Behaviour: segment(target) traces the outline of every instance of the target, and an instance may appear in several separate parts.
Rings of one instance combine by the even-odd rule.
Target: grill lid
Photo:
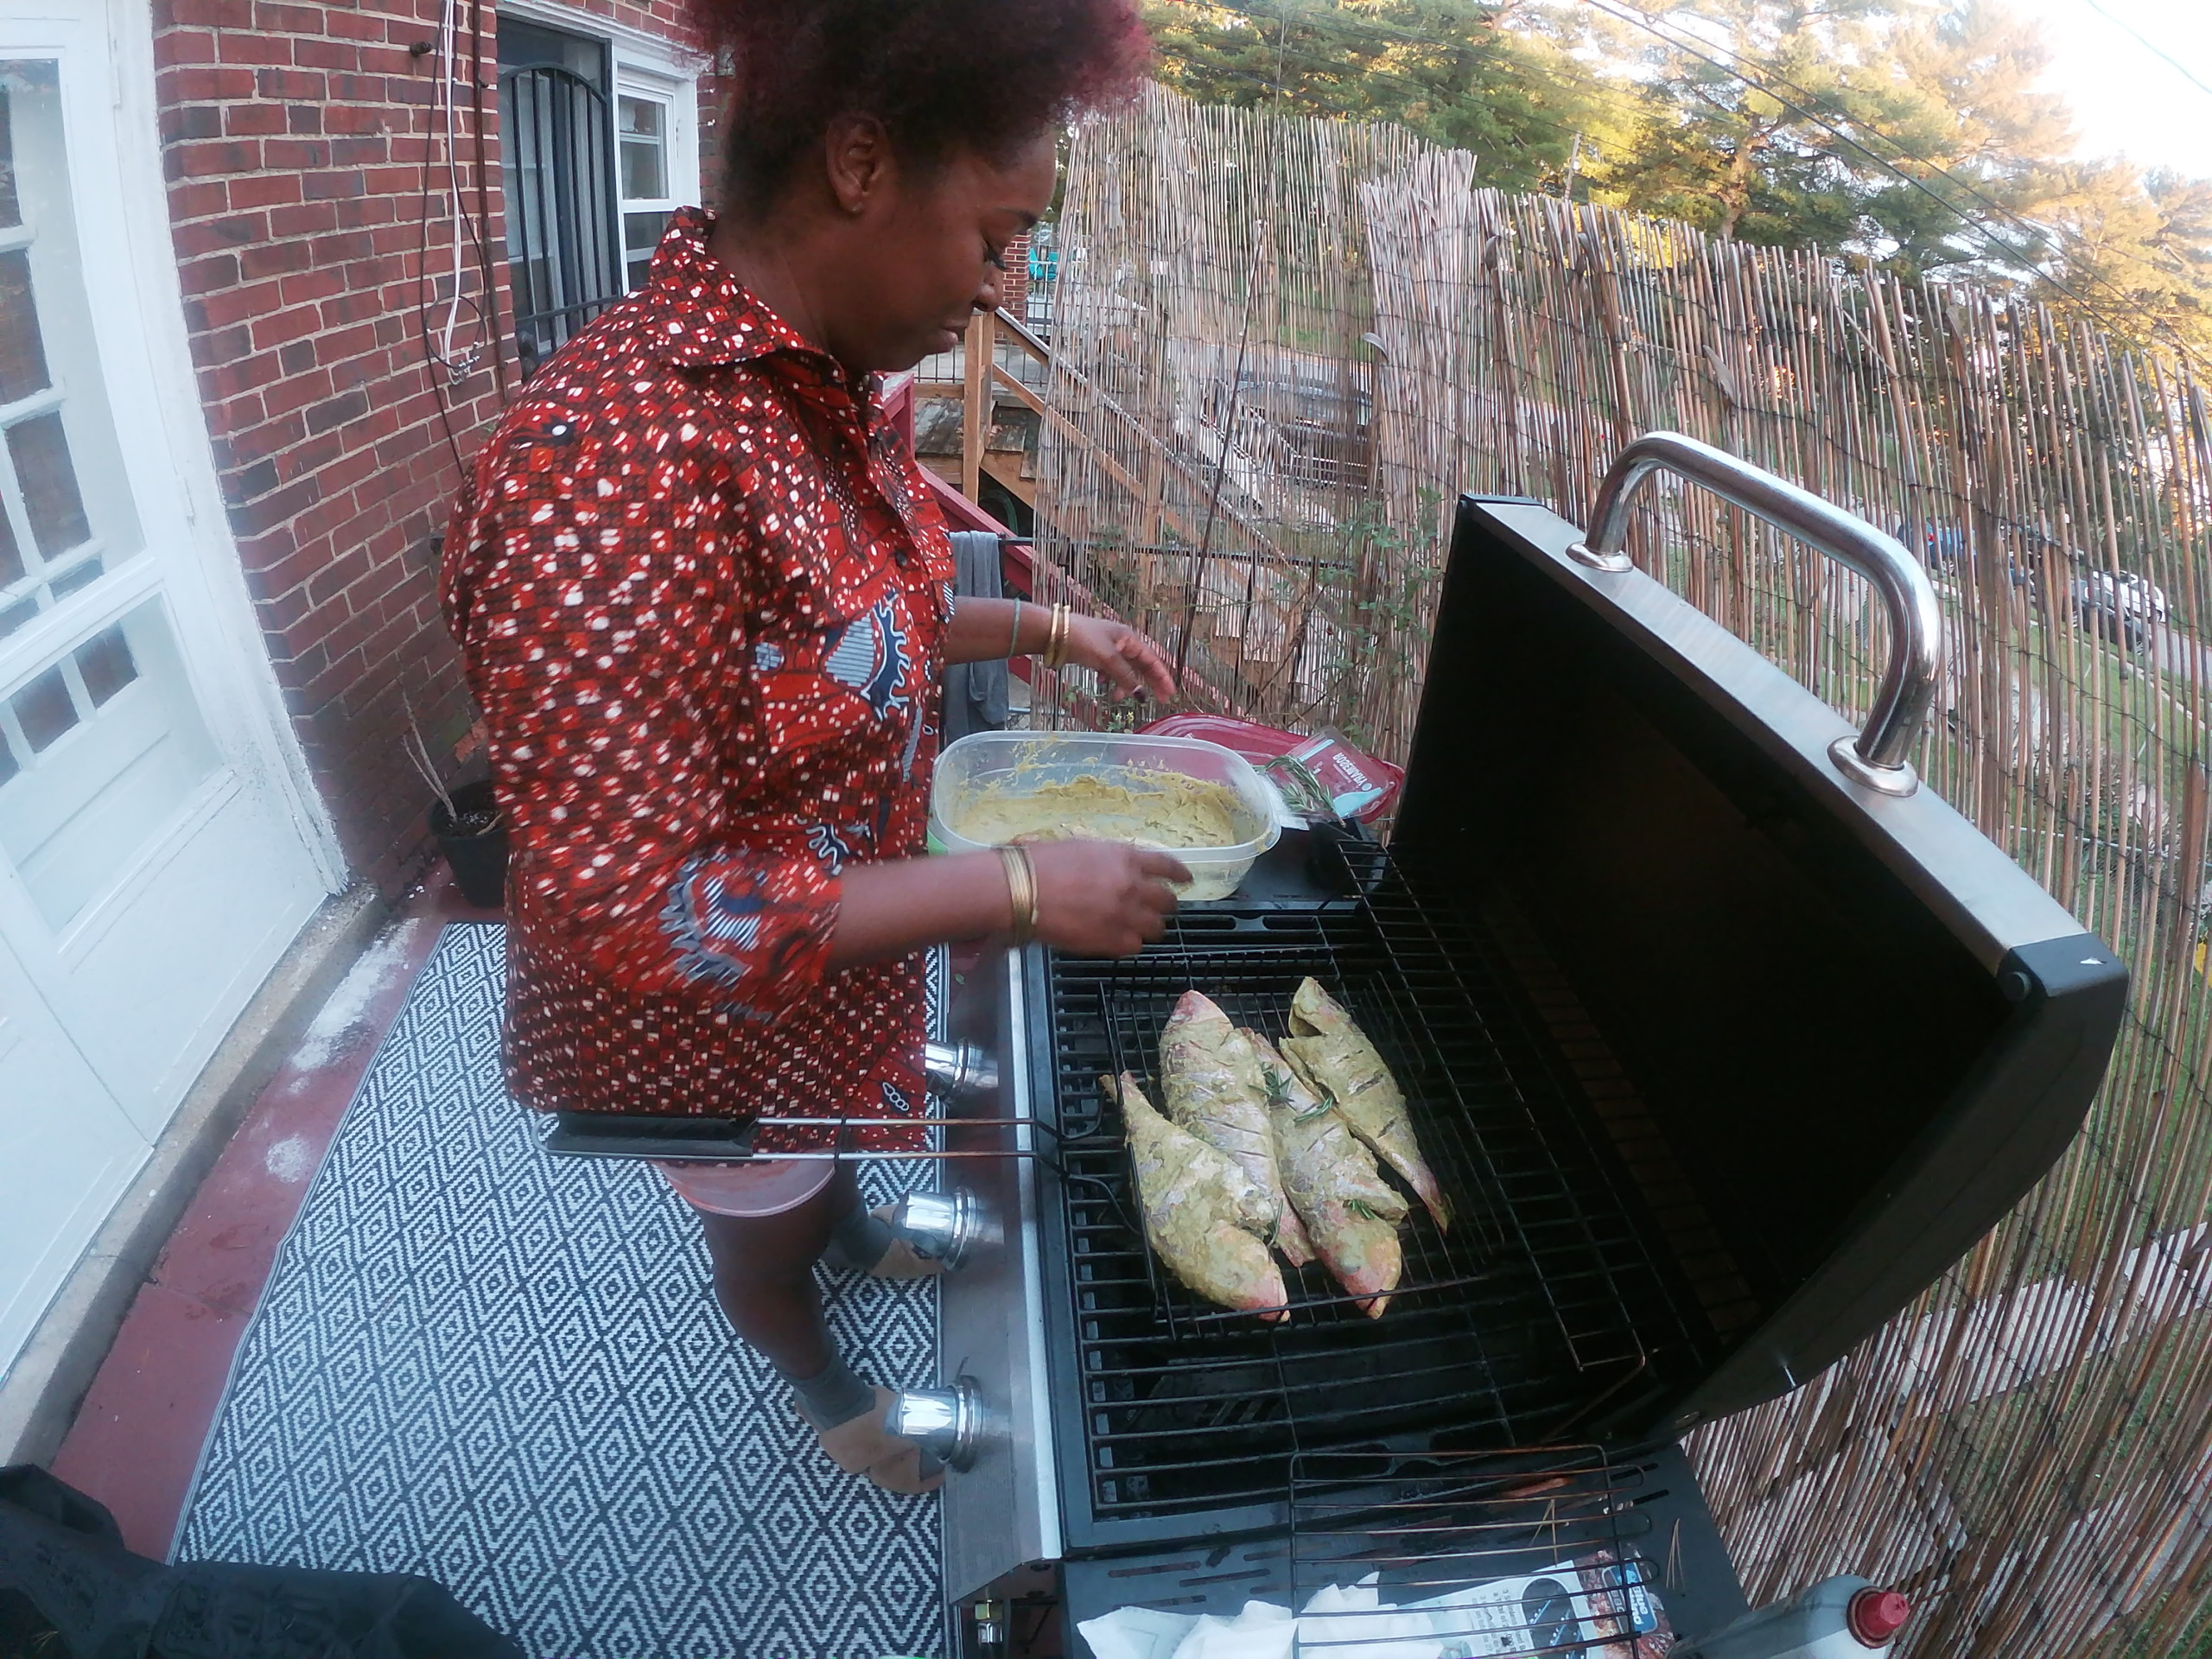
[[[1408,872],[1471,918],[1513,912],[1596,1032],[1620,1081],[1611,1109],[1649,1126],[1689,1190],[1687,1202],[1647,1192],[1656,1209],[1670,1205],[1686,1272],[1715,1267],[1745,1287],[1750,1317],[1717,1319],[1726,1356],[1675,1401],[1661,1424],[1674,1430],[1785,1392],[1840,1357],[1947,1268],[2047,1170],[2077,1128],[2106,1066],[2125,1001],[2126,971],[2109,950],[1932,790],[1863,779],[1867,747],[1841,716],[1732,633],[1649,578],[1586,546],[1576,527],[1532,501],[1468,498],[1461,502],[1393,853]],[[1910,592],[1891,607],[1893,627],[1915,615]],[[1904,754],[1892,722],[1875,758]]]

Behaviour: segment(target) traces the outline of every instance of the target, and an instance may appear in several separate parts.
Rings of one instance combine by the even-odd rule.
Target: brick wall
[[[435,552],[458,477],[454,450],[469,456],[499,409],[500,385],[488,358],[456,385],[426,362],[419,321],[426,149],[431,143],[436,56],[412,49],[436,35],[435,0],[343,4],[256,3],[256,0],[155,0],[157,92],[171,218],[194,359],[229,516],[265,639],[301,742],[355,873],[393,888],[423,852],[428,790],[404,758],[408,707],[450,776],[467,753],[470,715],[456,657],[437,612]],[[480,8],[486,200],[498,316],[509,317],[498,168],[495,17]],[[672,6],[601,3],[590,10],[666,38],[676,35]],[[475,122],[462,102],[460,149],[465,200],[477,206]],[[449,270],[452,243],[442,222],[429,230],[430,270]],[[483,302],[472,254],[464,291]],[[462,5],[461,56],[468,63],[468,7]]]

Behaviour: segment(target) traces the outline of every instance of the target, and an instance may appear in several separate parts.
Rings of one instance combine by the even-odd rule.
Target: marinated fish
[[[1285,1198],[1259,1060],[1244,1035],[1217,1005],[1193,988],[1180,998],[1160,1037],[1160,1069],[1167,1117],[1238,1164],[1265,1195],[1272,1213],[1268,1236],[1294,1267],[1313,1261],[1313,1250],[1296,1212]]]
[[[1441,1231],[1449,1228],[1450,1209],[1435,1176],[1421,1154],[1402,1093],[1377,1051],[1349,1014],[1313,978],[1306,978],[1294,995],[1290,1020],[1293,1033],[1283,1044],[1284,1055],[1300,1070],[1306,1080],[1336,1107],[1355,1135],[1390,1166],[1418,1195]]]
[[[1380,1318],[1403,1273],[1399,1225],[1409,1210],[1406,1199],[1382,1179],[1369,1151],[1351,1132],[1339,1113],[1305,1081],[1260,1033],[1247,1032],[1265,1080],[1286,1190],[1324,1262],[1370,1317]]]
[[[1118,1080],[1101,1077],[1101,1087],[1120,1102],[1134,1161],[1145,1229],[1149,1242],[1178,1279],[1199,1295],[1223,1306],[1254,1312],[1270,1322],[1286,1319],[1287,1294],[1279,1268],[1262,1237],[1273,1220],[1267,1195],[1229,1158],[1159,1114],[1146,1099],[1135,1078],[1125,1072]]]

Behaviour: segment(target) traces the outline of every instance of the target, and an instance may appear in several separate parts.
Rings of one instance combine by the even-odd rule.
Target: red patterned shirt
[[[515,1094],[541,1109],[721,1116],[897,1116],[921,1109],[923,1007],[919,957],[834,971],[826,965],[843,863],[921,853],[953,566],[946,534],[914,461],[874,395],[804,340],[705,252],[711,214],[678,213],[655,256],[647,287],[601,317],[537,372],[478,457],[448,538],[443,604],[490,732],[493,766],[512,835],[506,1071]],[[764,1149],[816,1137],[766,1130]],[[887,1145],[897,1133],[871,1128],[855,1144]]]

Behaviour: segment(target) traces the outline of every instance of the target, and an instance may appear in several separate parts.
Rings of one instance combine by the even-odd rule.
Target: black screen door
[[[517,346],[524,377],[625,291],[609,86],[609,49],[601,42],[503,16],[499,22],[499,87],[507,238]]]

